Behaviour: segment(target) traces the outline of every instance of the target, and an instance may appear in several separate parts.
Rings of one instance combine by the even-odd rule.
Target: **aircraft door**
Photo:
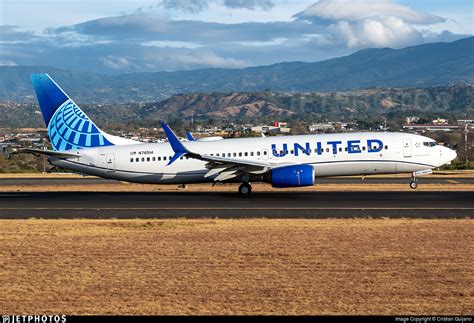
[[[412,157],[412,150],[411,139],[407,138],[404,138],[403,141],[403,151],[404,157]]]

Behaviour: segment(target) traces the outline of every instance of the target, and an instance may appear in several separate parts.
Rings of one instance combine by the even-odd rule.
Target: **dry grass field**
[[[4,313],[27,314],[38,313],[85,314],[422,314],[443,315],[474,314],[474,223],[471,219],[455,220],[368,219],[288,220],[259,219],[241,220],[44,220],[2,220],[0,232],[0,310]]]

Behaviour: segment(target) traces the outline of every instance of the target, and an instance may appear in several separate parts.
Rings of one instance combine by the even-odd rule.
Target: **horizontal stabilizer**
[[[58,151],[46,150],[30,148],[23,148],[12,151],[13,154],[20,153],[27,153],[40,154],[52,157],[61,158],[59,159],[77,158],[82,156],[79,152],[71,153],[62,152]]]

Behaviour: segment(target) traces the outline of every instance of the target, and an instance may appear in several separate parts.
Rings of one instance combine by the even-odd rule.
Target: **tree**
[[[305,134],[307,133],[307,129],[306,125],[302,122],[298,121],[292,123],[291,132],[292,135],[300,135]]]

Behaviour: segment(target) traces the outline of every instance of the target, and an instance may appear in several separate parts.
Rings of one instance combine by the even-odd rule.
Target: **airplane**
[[[186,134],[187,140],[181,141],[166,123],[161,122],[168,142],[144,143],[111,135],[99,129],[94,123],[48,74],[32,74],[31,78],[48,132],[53,150],[26,148],[21,152],[45,154],[53,165],[80,173],[128,182],[158,184],[179,184],[233,182],[241,183],[237,192],[243,195],[251,194],[251,183],[258,182],[270,183],[273,187],[280,188],[311,186],[321,177],[334,176],[381,174],[411,173],[410,188],[417,188],[417,176],[424,175],[456,158],[456,152],[427,137],[409,133],[363,132],[226,139],[219,137],[195,139],[190,132]]]

